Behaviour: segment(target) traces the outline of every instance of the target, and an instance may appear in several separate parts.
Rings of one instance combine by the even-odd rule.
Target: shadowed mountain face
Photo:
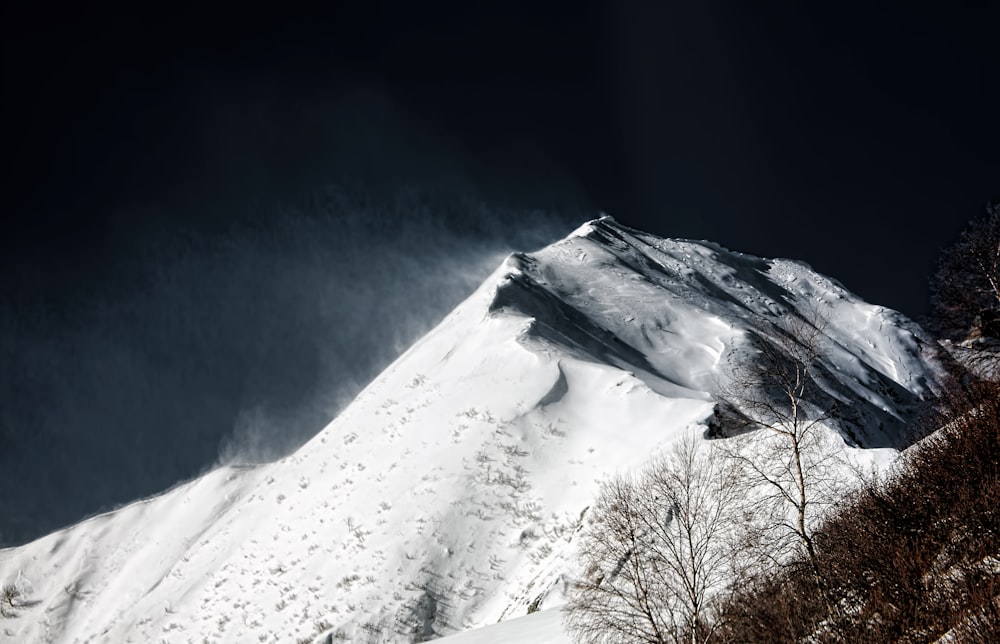
[[[159,637],[230,640],[319,639],[330,635],[358,642],[419,641],[561,604],[565,580],[575,574],[575,534],[603,479],[635,468],[685,435],[706,435],[715,413],[715,395],[735,364],[754,359],[753,342],[774,340],[784,318],[822,319],[822,366],[806,400],[817,408],[833,397],[855,413],[824,424],[842,455],[863,466],[892,457],[894,450],[865,448],[899,445],[899,430],[917,402],[933,394],[938,366],[918,327],[893,311],[869,304],[799,262],[753,258],[707,242],[659,239],[604,218],[585,224],[568,237],[535,252],[513,254],[469,297],[376,377],[328,426],[284,459],[254,466],[224,466],[164,493],[0,554],[0,582],[16,584],[33,604],[4,624],[6,634],[23,641],[39,640],[44,632],[70,638],[151,639]],[[406,316],[405,306],[386,313]]]
[[[818,334],[820,355],[808,386],[811,403],[820,409],[840,409],[837,427],[846,442],[862,448],[903,448],[909,439],[908,424],[934,386],[925,366],[938,360],[935,342],[916,325],[894,311],[861,303],[837,282],[813,273],[807,265],[787,260],[768,260],[727,250],[710,242],[658,239],[605,218],[589,224],[575,241],[574,258],[550,249],[544,262],[531,255],[515,255],[506,263],[515,270],[499,285],[490,310],[516,311],[533,319],[530,335],[561,347],[564,351],[641,374],[654,391],[665,386],[710,391],[716,387],[699,376],[715,369],[724,345],[736,352],[729,360],[752,359],[754,345],[766,344],[782,352],[783,325],[792,317]]]

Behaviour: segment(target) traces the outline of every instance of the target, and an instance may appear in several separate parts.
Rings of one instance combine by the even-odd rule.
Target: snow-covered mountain
[[[919,400],[932,393],[937,371],[930,342],[918,327],[894,311],[868,304],[800,262],[755,258],[705,242],[659,239],[602,217],[539,252],[511,255],[478,290],[367,387],[345,411],[296,453],[278,462],[254,467],[223,467],[163,494],[96,517],[21,547],[0,551],[0,584],[15,584],[24,598],[14,617],[0,618],[0,640],[18,642],[189,642],[416,641],[446,635],[557,606],[574,567],[574,536],[604,477],[639,465],[688,430],[704,431],[713,416],[713,394],[731,356],[752,336],[766,338],[783,316],[821,316],[827,346],[817,392],[849,404],[856,415],[833,429],[860,458],[881,458],[902,444],[904,420]]]

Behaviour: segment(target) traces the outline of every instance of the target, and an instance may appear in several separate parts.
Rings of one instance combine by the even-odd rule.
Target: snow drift
[[[168,492],[88,520],[21,547],[0,551],[0,583],[16,585],[24,597],[14,616],[0,620],[0,640],[22,642],[168,642],[421,641],[558,606],[574,565],[574,537],[603,477],[640,465],[687,430],[706,431],[714,412],[713,392],[750,337],[766,340],[783,317],[822,318],[827,350],[813,391],[851,406],[853,416],[830,427],[860,459],[883,457],[904,445],[906,417],[934,390],[937,370],[931,343],[917,326],[898,313],[863,301],[800,262],[749,257],[706,242],[659,239],[602,217],[538,252],[511,255],[479,289],[376,379],[328,426],[289,458],[263,466],[219,469]]]

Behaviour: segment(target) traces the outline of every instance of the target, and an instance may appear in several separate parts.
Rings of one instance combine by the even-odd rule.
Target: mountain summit
[[[664,239],[638,232],[605,217],[585,224],[566,238],[537,252],[512,254],[480,288],[371,383],[340,415],[296,453],[277,462],[253,467],[223,467],[160,495],[93,518],[18,548],[0,551],[0,583],[16,586],[23,599],[14,615],[0,619],[0,640],[22,642],[192,642],[421,641],[558,605],[574,564],[574,538],[603,478],[638,466],[688,431],[709,432],[715,412],[715,394],[734,360],[752,359],[748,340],[764,341],[790,316],[821,325],[825,348],[814,391],[853,409],[849,420],[829,424],[847,451],[863,461],[883,458],[903,446],[905,422],[920,401],[933,393],[938,372],[930,339],[898,312],[862,302],[836,282],[796,261],[761,259],[700,241]]]

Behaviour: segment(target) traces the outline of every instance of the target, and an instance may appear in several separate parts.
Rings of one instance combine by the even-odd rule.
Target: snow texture
[[[858,460],[884,461],[904,444],[904,420],[918,402],[932,393],[938,371],[922,330],[898,313],[864,302],[800,262],[757,258],[705,242],[656,238],[602,217],[538,252],[511,255],[480,288],[379,376],[328,426],[294,454],[275,463],[243,468],[224,467],[165,492],[0,553],[0,583],[17,585],[25,598],[15,617],[0,619],[0,642],[386,642],[427,640],[510,620],[508,624],[457,635],[451,642],[531,641],[564,643],[558,608],[574,572],[574,539],[603,479],[638,466],[689,430],[705,432],[714,412],[713,393],[726,378],[726,366],[753,335],[766,340],[787,316],[825,320],[825,358],[814,390],[848,404],[856,416],[831,428]]]

